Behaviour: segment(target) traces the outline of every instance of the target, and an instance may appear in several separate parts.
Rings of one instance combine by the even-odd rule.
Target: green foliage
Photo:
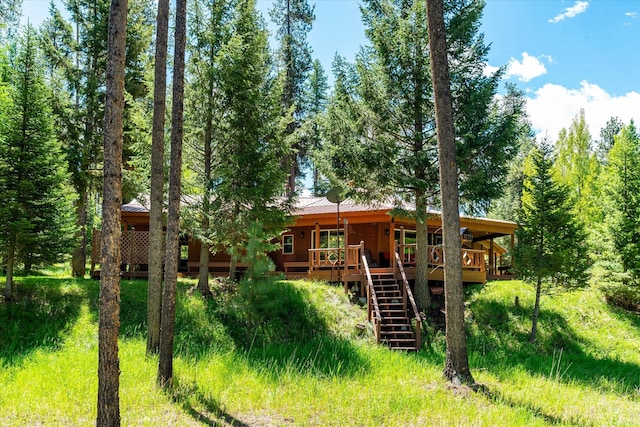
[[[42,59],[36,44],[36,34],[32,27],[27,27],[24,36],[20,39],[16,56],[12,60],[12,70],[8,93],[9,97],[6,109],[6,118],[0,126],[0,248],[5,260],[14,259],[24,263],[28,270],[33,265],[45,264],[60,260],[72,248],[74,230],[73,193],[69,191],[61,147],[54,135],[53,118],[48,102],[48,92],[44,82]]]
[[[516,212],[521,206],[521,201],[524,178],[524,160],[529,154],[531,150],[535,145],[535,140],[531,126],[526,115],[522,114],[519,118],[519,129],[517,133],[519,140],[517,154],[508,163],[508,169],[500,197],[491,201],[490,207],[488,213],[488,217],[512,221],[516,221]],[[519,92],[513,84],[507,84],[506,105],[514,104],[514,107],[519,108],[523,111],[525,110],[524,99],[520,90]]]
[[[608,206],[612,208],[607,217],[608,229],[616,250],[620,256],[624,271],[630,272],[637,282],[640,278],[640,138],[634,124],[627,125],[614,139],[615,143],[608,155],[608,164],[605,175],[605,191],[609,201]]]
[[[432,86],[429,71],[428,37],[424,4],[419,2],[373,1],[363,2],[363,19],[371,47],[361,49],[353,65],[338,57],[334,62],[335,89],[329,104],[324,130],[327,141],[322,171],[334,181],[349,182],[355,193],[369,199],[394,197],[426,204],[428,199],[435,205],[439,192],[437,145]],[[446,2],[446,21],[450,50],[451,78],[460,175],[460,198],[468,210],[484,205],[499,193],[508,162],[516,153],[522,105],[511,98],[506,102],[497,102],[495,97],[501,72],[486,77],[483,72],[488,50],[478,30],[483,7],[482,2]]]
[[[556,180],[562,183],[567,187],[574,202],[573,210],[578,218],[589,228],[602,222],[604,214],[601,205],[601,198],[599,192],[600,164],[592,148],[592,143],[585,117],[584,110],[579,113],[573,120],[569,129],[562,129],[555,147],[556,157],[553,168]]]
[[[513,252],[516,260],[515,267],[521,278],[549,282],[567,287],[578,286],[585,283],[588,261],[585,242],[586,236],[584,229],[571,210],[571,200],[568,189],[562,184],[555,181],[552,176],[553,161],[550,147],[543,141],[542,145],[534,150],[526,160],[525,175],[522,197],[522,208],[518,211],[517,220],[519,227],[516,231],[516,245]]]
[[[216,47],[209,44],[208,57],[201,53],[197,57],[200,62],[192,64],[209,76],[207,80],[196,74],[192,82],[194,107],[212,91],[216,98],[211,105],[214,114],[209,143],[204,137],[206,124],[196,108],[190,112],[195,146],[202,152],[207,144],[211,144],[212,158],[210,175],[207,179],[203,166],[199,166],[201,191],[211,197],[203,199],[199,215],[208,215],[210,220],[208,229],[198,231],[200,239],[212,242],[212,250],[238,254],[247,240],[250,225],[258,218],[269,235],[277,237],[286,223],[287,201],[281,202],[279,198],[284,186],[285,174],[280,161],[291,151],[283,135],[285,126],[280,114],[279,99],[282,87],[270,75],[271,67],[266,30],[255,9],[255,1],[239,2],[231,17],[218,16],[213,24],[222,28],[202,27],[202,34],[194,36],[204,45],[207,31],[220,31],[223,36],[222,44]]]
[[[309,148],[312,159],[319,157],[321,152],[324,148],[323,137],[321,130],[322,120],[323,114],[326,112],[328,100],[328,90],[329,88],[324,70],[319,60],[316,59],[313,64],[306,91],[306,96],[309,107],[309,115],[308,119],[303,126],[303,130],[309,142]],[[330,185],[326,178],[322,177],[313,159],[313,194],[318,197],[327,193],[330,189]]]
[[[640,142],[640,138],[633,121],[614,136],[614,143],[609,151],[602,177],[603,187],[603,207],[607,213],[604,224],[598,228],[599,249],[593,282],[601,287],[607,300],[612,303],[627,309],[636,310],[640,309]]]
[[[277,28],[275,36],[279,44],[276,54],[276,65],[282,84],[279,103],[282,115],[289,118],[285,131],[286,138],[293,151],[287,152],[281,163],[287,175],[287,195],[292,196],[295,191],[296,179],[302,176],[303,167],[307,162],[314,143],[302,128],[313,115],[312,108],[306,97],[306,87],[312,67],[311,49],[307,41],[307,36],[315,19],[314,7],[309,5],[308,0],[275,0],[269,12],[272,21]]]
[[[243,262],[249,264],[243,280],[247,282],[254,282],[258,280],[264,280],[270,271],[275,271],[274,263],[268,255],[269,252],[273,252],[280,248],[279,244],[270,243],[274,240],[274,236],[267,233],[258,219],[250,223],[247,233],[247,239],[246,244],[240,247],[239,253],[233,250],[231,255],[238,258]]]

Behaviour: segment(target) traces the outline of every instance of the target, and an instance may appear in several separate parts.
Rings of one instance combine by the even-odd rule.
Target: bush
[[[601,290],[607,302],[612,305],[622,308],[629,311],[640,312],[640,286],[636,283],[625,284],[621,283],[614,283],[612,282],[601,286]]]

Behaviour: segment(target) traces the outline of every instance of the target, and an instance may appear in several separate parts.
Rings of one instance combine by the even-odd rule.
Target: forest
[[[308,0],[276,0],[268,17],[259,13],[255,0],[113,0],[66,0],[49,3],[49,16],[40,26],[20,25],[21,0],[0,0],[0,264],[4,292],[0,303],[0,384],[11,384],[0,395],[0,416],[8,425],[39,424],[110,425],[129,424],[165,423],[152,405],[160,405],[176,425],[359,425],[494,424],[504,416],[514,424],[633,424],[639,415],[640,360],[622,343],[593,336],[625,332],[629,346],[640,341],[640,133],[634,124],[612,116],[603,129],[590,129],[584,109],[556,135],[538,138],[529,124],[525,94],[516,85],[500,83],[506,68],[485,73],[489,45],[479,30],[484,2],[467,0],[418,1],[363,0],[360,8],[368,42],[351,63],[337,54],[332,65],[333,84],[306,40],[316,17]],[[331,285],[281,280],[271,275],[268,254],[291,223],[293,202],[303,195],[325,196],[331,188],[359,202],[390,202],[415,220],[417,237],[415,296],[422,315],[423,345],[415,354],[399,354],[373,346],[365,308],[352,304]],[[459,300],[446,289],[445,322],[428,316],[438,302],[427,285],[427,218],[433,208],[445,214],[452,208],[456,218],[461,214],[511,221],[519,224],[510,254],[517,280],[459,289]],[[119,248],[109,237],[120,234],[120,206],[134,199],[150,202],[149,281],[121,281]],[[197,279],[178,279],[179,242],[185,234],[201,243],[202,257],[219,251],[230,255],[234,278],[236,262],[251,266],[240,280],[212,280],[204,270]],[[586,395],[622,409],[592,420],[585,399],[572,412],[567,403],[521,396],[539,386],[548,394]],[[454,160],[453,189],[443,176],[443,99],[448,102]],[[93,229],[103,229],[101,284],[86,279]],[[74,385],[47,384],[47,371],[57,369],[72,382],[61,356],[93,378]],[[438,38],[425,23],[442,15],[445,74],[435,66]],[[398,394],[399,410],[381,389],[364,399],[363,389],[421,388],[420,392]],[[46,393],[19,382],[24,375],[35,375]],[[434,373],[444,365],[446,379],[460,390],[451,392]],[[136,382],[144,384],[138,409],[130,393]],[[57,406],[43,395],[68,390]],[[92,407],[74,401],[73,393],[91,396]],[[21,400],[19,392],[44,405],[34,409]],[[292,396],[302,393],[310,406],[300,406]],[[580,329],[576,316],[599,332]],[[82,360],[83,347],[100,356]],[[442,83],[451,91],[446,97],[436,88]],[[349,416],[348,399],[359,409]],[[430,412],[455,412],[451,419]],[[415,382],[412,375],[428,377],[424,383]],[[336,419],[325,414],[336,407]],[[73,415],[74,404],[85,408]],[[396,418],[384,420],[385,410]]]

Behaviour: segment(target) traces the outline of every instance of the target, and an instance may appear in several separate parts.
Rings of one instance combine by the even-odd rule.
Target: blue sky
[[[505,80],[513,82],[527,94],[529,115],[536,132],[541,136],[547,135],[554,141],[561,128],[570,126],[572,118],[583,108],[593,138],[597,140],[600,130],[611,116],[617,116],[626,123],[632,118],[640,126],[640,49],[636,46],[640,38],[640,0],[487,0],[482,27],[486,42],[492,44],[487,68],[506,66]],[[337,52],[351,61],[361,45],[367,43],[360,17],[359,4],[356,0],[315,0],[316,21],[308,39],[316,58],[320,59],[329,74],[334,56]],[[33,23],[38,24],[47,14],[49,0],[23,0],[24,15]],[[271,0],[258,0],[258,6],[268,20],[266,12],[271,6]]]

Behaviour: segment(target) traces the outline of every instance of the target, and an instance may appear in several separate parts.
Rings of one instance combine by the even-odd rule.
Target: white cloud
[[[496,73],[499,69],[499,67],[493,66],[489,65],[491,64],[486,63],[484,68],[483,71],[483,76],[488,77],[489,77]]]
[[[620,96],[612,96],[597,85],[582,80],[580,89],[569,89],[559,85],[549,83],[532,93],[528,94],[527,111],[535,132],[540,137],[548,136],[552,142],[557,139],[559,131],[570,126],[573,119],[579,112],[581,108],[585,110],[585,116],[591,135],[594,140],[599,138],[600,129],[604,127],[611,117],[617,116],[627,125],[632,118],[636,124],[640,124],[640,92],[630,92]]]
[[[528,82],[534,78],[546,74],[547,71],[545,66],[538,58],[531,56],[526,52],[522,52],[522,62],[512,57],[507,65],[507,68],[504,77],[507,79],[512,77],[516,77],[523,82]],[[545,58],[551,63],[551,58],[547,56]]]
[[[625,16],[632,18],[636,18],[638,14],[638,12],[627,12],[626,11]]]
[[[588,7],[589,3],[588,1],[577,1],[574,5],[565,9],[564,11],[548,21],[548,22],[553,23],[557,23],[566,19],[567,18],[572,18],[586,11],[587,7]]]

